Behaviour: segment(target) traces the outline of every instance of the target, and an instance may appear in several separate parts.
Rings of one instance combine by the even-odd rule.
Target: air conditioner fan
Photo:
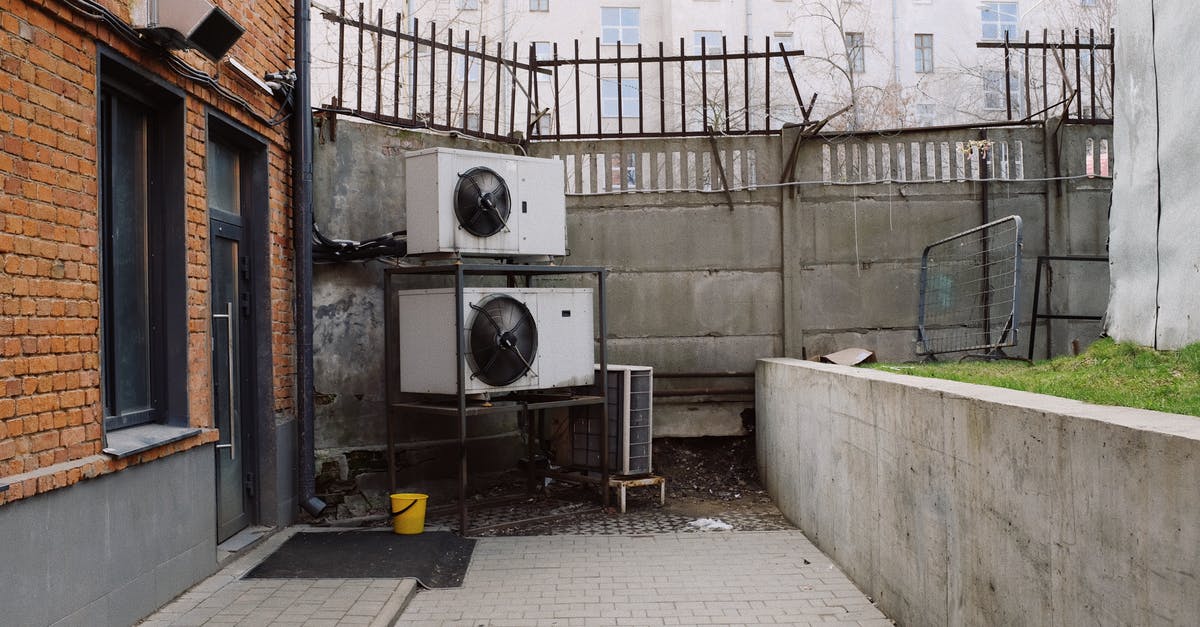
[[[492,169],[480,166],[472,168],[460,174],[453,196],[453,206],[460,227],[479,237],[488,237],[497,233],[506,228],[511,211],[511,201],[508,187],[503,178]]]
[[[476,312],[468,331],[468,351],[470,356],[472,376],[492,386],[506,386],[516,381],[534,368],[532,364],[537,352],[537,328],[533,316],[524,304],[510,296],[498,295],[469,306]]]

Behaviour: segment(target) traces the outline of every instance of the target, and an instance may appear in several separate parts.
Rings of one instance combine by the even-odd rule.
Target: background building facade
[[[807,107],[811,93],[818,94],[812,116],[818,120],[850,104],[855,105],[831,124],[836,128],[875,129],[995,121],[1007,118],[1003,53],[976,48],[979,41],[1021,41],[1029,29],[1032,41],[1072,42],[1077,28],[1085,44],[1092,28],[1097,41],[1108,41],[1113,19],[1112,0],[1028,0],[973,2],[931,0],[582,0],[394,0],[344,6],[348,15],[356,17],[361,5],[364,20],[393,29],[398,21],[407,32],[416,22],[422,35],[494,53],[498,42],[507,56],[517,42],[519,58],[573,58],[577,41],[582,59],[602,58],[656,56],[661,42],[666,55],[713,53],[764,50],[769,37],[771,49],[804,50],[805,56],[791,61],[796,87]],[[701,121],[700,61],[690,63],[684,76],[670,75],[660,91],[653,70],[639,82],[632,62],[619,83],[612,65],[600,68],[600,124],[615,128],[613,119],[619,116],[659,128],[659,99],[671,106],[690,102],[695,124]],[[770,110],[761,102],[752,102],[748,113],[756,119],[768,115],[778,123],[797,123],[803,116],[784,63],[777,59],[768,64],[755,63],[745,71],[736,59],[728,71],[730,89],[741,94],[743,80],[755,95],[771,90]],[[314,103],[328,105],[337,91],[338,32],[331,22],[317,18],[314,39]],[[577,78],[564,72],[558,87],[563,106],[561,126],[575,126],[573,79],[580,78],[581,127],[595,127],[596,77],[583,65]],[[1041,52],[1031,52],[1031,91],[1038,91],[1044,79],[1055,92],[1062,81],[1074,84],[1068,56],[1052,58],[1050,76],[1040,77]],[[1011,92],[1014,120],[1038,111],[1034,96],[1026,108],[1023,85],[1024,52],[1013,54]],[[455,110],[472,119],[491,116],[484,93],[467,87]],[[745,106],[710,105],[709,117],[722,127],[724,119],[746,115]],[[454,82],[486,84],[491,78],[466,64],[451,73]],[[540,103],[550,102],[554,85],[547,75],[535,80]],[[724,67],[714,61],[707,66],[711,91],[723,81]],[[409,51],[385,48],[381,56],[408,64]],[[1108,89],[1108,57],[1101,59],[1097,81]],[[342,42],[341,58],[352,61],[355,42]],[[343,7],[316,4],[318,11],[337,14]],[[427,87],[428,76],[417,76],[418,91]],[[428,55],[419,52],[418,66],[427,67]],[[401,72],[401,89],[412,80]],[[538,122],[552,128],[550,115]],[[385,88],[382,97],[386,105],[391,93]],[[369,84],[364,99],[373,97]],[[433,80],[444,82],[439,70]],[[641,108],[633,102],[642,94]]]

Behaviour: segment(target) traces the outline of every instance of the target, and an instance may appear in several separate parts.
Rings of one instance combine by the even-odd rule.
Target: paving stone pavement
[[[689,625],[826,624],[888,626],[892,624],[850,580],[798,531],[769,531],[761,532],[719,532],[606,536],[570,536],[480,538],[462,588],[421,591],[410,601],[397,624],[460,626]]]
[[[320,531],[304,527],[291,527],[272,536],[212,576],[198,584],[139,623],[140,627],[194,626],[209,625],[328,627],[351,625],[387,626],[392,624],[416,589],[414,579],[242,579],[244,575],[298,531]]]
[[[750,531],[735,524],[734,531],[655,533],[612,535],[582,535],[574,527],[562,535],[479,538],[462,588],[417,591],[415,579],[243,579],[244,575],[298,531],[320,531],[299,525],[273,535],[139,624],[145,627],[200,625],[291,626],[386,625],[493,626],[688,625],[827,624],[883,627],[892,625],[861,591],[797,530]]]

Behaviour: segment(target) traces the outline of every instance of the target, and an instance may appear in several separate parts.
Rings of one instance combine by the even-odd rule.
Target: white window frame
[[[1019,4],[1015,2],[1008,2],[990,1],[983,2],[980,8],[981,16],[981,38],[990,41],[1002,41],[1006,31],[1012,36],[1016,35],[1019,25]]]
[[[457,8],[461,10],[480,10],[480,0],[457,0]]]
[[[481,60],[468,55],[458,55],[457,59],[458,69],[457,74],[460,80],[471,82],[478,82],[480,79],[480,72],[482,65]],[[477,51],[474,41],[463,41],[460,46],[466,50],[474,52]]]
[[[701,55],[701,41],[704,41],[704,51],[706,58],[722,54],[721,42],[724,35],[722,31],[716,30],[698,30],[693,32],[692,48],[691,54],[695,56]],[[705,64],[708,72],[715,71],[720,72],[722,67],[720,63],[710,63],[706,64],[698,60],[692,62],[692,66],[696,71],[700,71]]]
[[[553,43],[545,41],[532,41],[534,48],[534,54],[539,61],[553,60]],[[546,83],[551,81],[553,74],[548,74],[538,73],[536,77],[537,82]]]
[[[1005,72],[1002,70],[985,70],[983,77],[983,97],[982,108],[987,111],[1006,111],[1005,90]]]
[[[549,4],[550,0],[529,0],[529,12],[549,12]]]
[[[640,41],[640,7],[601,7],[601,43],[607,45],[621,44],[626,45],[637,45]]]
[[[626,119],[640,117],[639,101],[638,97],[640,88],[638,78],[622,78],[619,90],[616,78],[601,78],[601,117],[613,119],[618,118],[618,97],[621,101],[619,113],[621,118]]]
[[[778,44],[783,43],[784,50],[789,51],[796,50],[794,32],[773,32],[772,39],[773,52],[778,51]],[[787,65],[783,58],[774,58],[772,61],[772,69],[775,71],[786,71]]]

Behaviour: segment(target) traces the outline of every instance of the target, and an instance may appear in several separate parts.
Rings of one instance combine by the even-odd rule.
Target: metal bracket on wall
[[[723,163],[721,159],[715,135],[711,134],[708,137],[711,146],[713,158],[717,168],[721,181],[722,185],[730,211],[734,211],[734,204],[731,189],[730,191],[728,181]]]
[[[325,129],[328,128],[328,138],[330,142],[336,142],[337,114],[331,110],[317,110],[313,112],[314,125],[318,131],[317,133],[318,139],[321,143],[325,142],[326,136]],[[331,102],[330,108],[336,108],[340,107],[340,103],[335,96]]]
[[[850,109],[852,105],[847,105],[826,118],[816,122],[805,122],[799,125],[801,129],[790,149],[788,158],[781,172],[780,184],[796,182],[796,174],[795,169],[798,163],[799,150],[803,141],[818,134],[829,121],[841,115]],[[796,186],[789,186],[789,198],[795,198],[796,192]]]

